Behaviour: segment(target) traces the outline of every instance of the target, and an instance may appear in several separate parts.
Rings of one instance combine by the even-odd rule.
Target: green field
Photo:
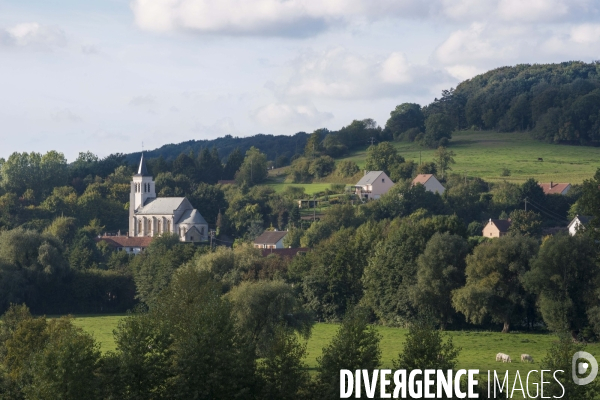
[[[600,164],[600,148],[583,146],[555,145],[531,139],[526,133],[504,133],[472,131],[455,132],[449,146],[450,150],[454,151],[456,164],[452,166],[453,172],[473,177],[479,177],[489,181],[505,180],[520,182],[532,177],[541,182],[559,182],[580,183],[585,179],[591,178]],[[420,147],[417,143],[395,142],[394,145],[406,160],[413,160],[418,163],[420,156],[423,162],[433,161],[434,150]],[[363,169],[365,164],[366,150],[355,153],[344,159],[353,160]],[[505,167],[511,171],[510,177],[504,177],[500,174]],[[537,158],[542,158],[541,163]]]
[[[496,332],[456,331],[449,331],[448,335],[452,336],[455,346],[463,348],[459,356],[458,368],[477,369],[484,371],[489,369],[508,370],[513,373],[517,370],[522,371],[539,368],[539,361],[544,358],[548,349],[556,339],[555,335],[547,334],[513,333],[505,334]],[[112,331],[116,328],[118,321],[124,316],[85,316],[74,319],[76,324],[92,334],[100,344],[103,352],[115,350],[115,346]],[[320,323],[315,325],[311,338],[307,342],[307,357],[306,361],[310,368],[314,370],[317,364],[316,360],[321,354],[322,349],[327,345],[338,329],[338,325]],[[382,367],[392,367],[392,360],[397,358],[404,342],[407,330],[399,328],[377,327],[382,336],[381,346],[382,352]],[[500,364],[495,362],[495,355],[499,352],[509,354],[514,361],[510,364]],[[535,364],[524,364],[520,362],[520,356],[523,352],[532,355],[535,360]],[[589,344],[585,350],[600,358],[600,344]]]
[[[276,183],[267,183],[266,186],[273,188],[276,192],[280,192],[284,190],[287,186],[294,187],[302,187],[305,189],[305,193],[311,195],[316,193],[323,192],[331,187],[331,183],[315,183],[305,184],[285,183],[280,182]]]

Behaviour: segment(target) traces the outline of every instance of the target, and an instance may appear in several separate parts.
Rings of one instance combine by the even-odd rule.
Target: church
[[[164,234],[177,234],[182,242],[200,242],[207,241],[209,237],[208,224],[199,211],[195,209],[188,199],[184,197],[176,197],[160,198],[156,196],[155,183],[148,172],[144,158],[142,154],[138,170],[131,183],[129,210],[129,237],[152,237]]]

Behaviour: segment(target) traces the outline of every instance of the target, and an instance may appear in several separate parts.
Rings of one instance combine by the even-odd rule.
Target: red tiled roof
[[[418,174],[411,183],[414,185],[418,183],[425,185],[424,184],[434,175],[430,174]]]
[[[271,254],[274,254],[284,258],[291,258],[295,256],[300,252],[306,252],[310,250],[307,248],[284,248],[282,249],[262,249],[262,256],[265,257]]]
[[[539,185],[543,190],[545,194],[562,194],[565,189],[571,184],[567,183],[555,183],[552,182],[548,183],[539,183]]]
[[[118,236],[104,236],[95,239],[98,241],[105,241],[110,245],[114,247],[137,247],[144,248],[149,246],[153,238],[151,237],[140,237]]]

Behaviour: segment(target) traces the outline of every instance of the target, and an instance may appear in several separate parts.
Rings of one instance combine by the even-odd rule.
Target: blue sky
[[[484,71],[505,65],[600,59],[600,6],[598,0],[453,0],[196,0],[0,1],[0,157],[6,157],[14,151],[62,151],[71,162],[79,152],[89,150],[101,156],[116,152],[129,152],[158,147],[167,143],[229,135],[246,136],[258,133],[287,134],[321,128],[337,129],[356,119],[372,118],[383,126],[394,106],[403,102],[428,103],[443,90]]]

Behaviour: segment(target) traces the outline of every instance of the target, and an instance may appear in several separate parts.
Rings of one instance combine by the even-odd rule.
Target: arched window
[[[138,220],[138,235],[139,235],[143,234],[142,224],[142,220],[140,220],[142,219]]]
[[[157,231],[160,235],[162,226],[162,221],[159,219],[157,223]]]
[[[169,233],[170,233],[171,229],[171,222],[172,221],[168,220],[166,222],[166,232]]]
[[[201,235],[204,235],[204,227],[201,227],[200,231]]]

